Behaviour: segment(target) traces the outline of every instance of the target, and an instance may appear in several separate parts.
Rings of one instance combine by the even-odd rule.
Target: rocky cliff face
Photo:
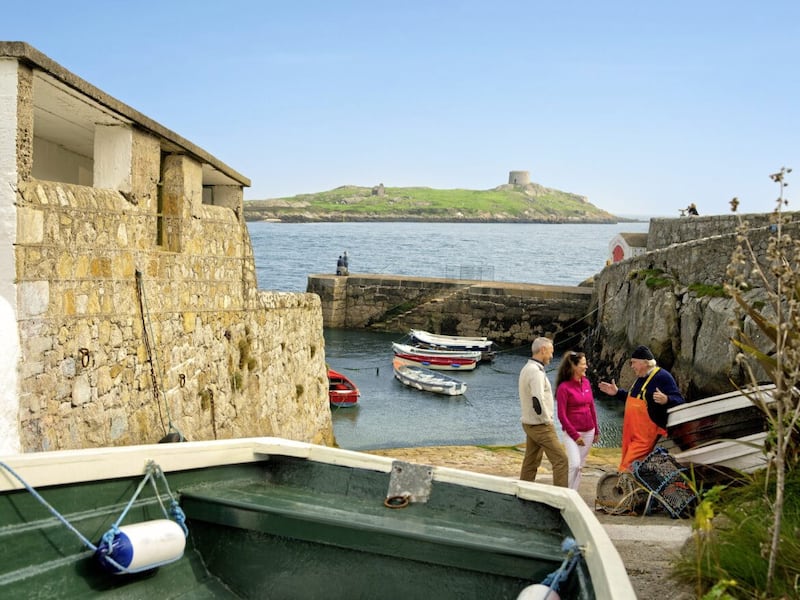
[[[674,279],[658,284],[636,276],[636,268],[627,262],[606,269],[595,282],[598,316],[587,347],[595,381],[615,379],[620,386],[627,388],[634,378],[628,362],[632,349],[641,343],[649,346],[660,364],[673,374],[686,398],[695,398],[730,391],[732,382],[742,383],[745,375],[736,363],[736,352],[730,340],[734,333],[735,305],[729,298],[699,296]]]
[[[628,362],[632,349],[641,344],[649,345],[659,364],[671,372],[688,400],[730,391],[734,385],[746,383],[745,371],[737,362],[737,352],[731,341],[737,331],[739,315],[734,301],[723,294],[727,266],[736,243],[736,233],[722,233],[649,251],[642,255],[608,266],[595,278],[593,302],[597,317],[585,345],[590,364],[590,376],[594,382],[615,378],[619,386],[627,388],[634,378]],[[771,228],[760,225],[747,234],[758,255],[764,255]],[[764,289],[755,286],[747,298],[751,305],[765,305],[764,311],[769,310]],[[749,320],[742,321],[746,331],[762,344],[762,350],[769,350],[767,343]],[[795,237],[798,233],[798,221],[784,230]],[[763,381],[767,378],[763,373],[756,373]]]

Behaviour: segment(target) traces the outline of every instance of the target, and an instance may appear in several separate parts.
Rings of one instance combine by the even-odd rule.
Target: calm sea
[[[617,232],[647,232],[648,222],[607,225],[373,223],[321,223],[309,224],[247,223],[254,249],[259,288],[263,289],[298,292],[305,291],[309,274],[334,273],[339,255],[347,250],[351,272],[476,279],[566,285],[576,285],[600,271],[608,258],[610,241]],[[525,441],[520,424],[516,377],[529,355],[529,347],[504,348],[492,364],[481,364],[475,371],[456,374],[469,385],[464,396],[446,397],[407,388],[393,378],[391,341],[402,341],[403,334],[386,334],[354,330],[325,329],[327,363],[354,379],[362,394],[358,407],[333,409],[334,434],[340,447],[357,450],[398,447],[456,444],[514,445]],[[598,398],[596,402],[601,431],[600,446],[616,447],[620,446],[622,403]],[[558,351],[549,369],[552,382],[560,357]]]

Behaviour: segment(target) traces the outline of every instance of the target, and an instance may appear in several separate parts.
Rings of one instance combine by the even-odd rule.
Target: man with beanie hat
[[[655,358],[649,347],[641,345],[636,348],[631,355],[630,364],[637,378],[629,391],[618,387],[613,379],[610,383],[601,381],[598,385],[599,389],[607,395],[626,400],[623,422],[622,443],[622,458],[619,468],[621,472],[630,471],[633,461],[645,458],[653,449],[660,435],[666,435],[667,409],[671,407],[685,402],[672,375],[666,370],[656,366]]]
[[[552,466],[553,484],[562,487],[568,487],[568,459],[564,448],[558,437],[554,422],[554,400],[551,386],[545,371],[545,366],[551,361],[554,351],[552,339],[540,337],[534,340],[531,347],[532,355],[520,372],[518,384],[521,407],[521,422],[526,435],[526,449],[521,469],[520,480],[534,481],[543,456],[546,455]]]

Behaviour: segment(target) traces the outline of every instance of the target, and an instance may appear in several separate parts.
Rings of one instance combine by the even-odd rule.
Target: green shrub
[[[688,289],[699,297],[729,297],[723,285],[711,285],[696,283],[688,285]]]

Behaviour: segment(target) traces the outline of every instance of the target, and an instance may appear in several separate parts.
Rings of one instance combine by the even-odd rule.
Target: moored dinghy
[[[393,371],[396,378],[402,383],[410,387],[429,392],[453,396],[464,394],[467,389],[467,384],[460,380],[420,366],[416,363],[401,358],[396,356],[393,360]]]
[[[563,542],[572,538],[582,552],[558,590],[562,598],[626,600],[636,598],[619,555],[593,513],[574,490],[463,471],[394,461],[389,458],[275,438],[256,438],[23,454],[0,459],[58,512],[56,519],[9,471],[0,471],[0,593],[5,597],[27,597],[32,590],[49,599],[99,596],[135,598],[255,598],[346,598],[375,596],[378,585],[384,595],[406,598],[516,598],[523,590],[557,572],[565,560]],[[142,478],[145,465],[156,459],[187,520],[186,549],[169,563],[141,574],[110,574],[99,568],[66,524],[95,539],[110,528]],[[143,494],[126,515],[126,523],[147,522],[162,513],[156,497]]]
[[[328,368],[327,373],[329,384],[329,402],[332,407],[347,407],[356,406],[360,397],[360,392],[356,385],[347,377],[334,369]]]
[[[474,359],[436,355],[434,354],[427,355],[417,354],[411,354],[396,352],[395,356],[414,363],[429,369],[452,371],[458,370],[463,371],[470,371],[475,369],[478,361]]]
[[[479,361],[482,359],[482,353],[479,351],[463,350],[451,350],[431,348],[425,348],[396,342],[392,342],[392,349],[395,354],[402,354],[422,356],[424,357],[431,356],[439,356],[453,358],[461,358]]]
[[[493,360],[495,353],[493,349],[493,342],[486,337],[474,336],[454,336],[435,334],[422,330],[411,329],[409,335],[414,344],[422,348],[432,348],[456,351],[457,350],[480,351],[482,355],[482,360],[489,361]]]

